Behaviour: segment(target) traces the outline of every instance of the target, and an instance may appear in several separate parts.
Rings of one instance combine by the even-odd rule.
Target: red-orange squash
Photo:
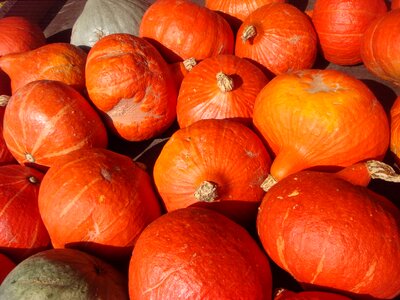
[[[270,266],[267,257],[261,250],[255,241],[245,229],[222,215],[211,210],[200,208],[185,208],[163,215],[148,226],[139,237],[132,255],[129,267],[129,294],[131,300],[144,299],[260,299],[270,300],[272,296],[272,282]]]
[[[84,75],[86,59],[86,53],[78,47],[67,43],[51,43],[30,51],[21,53],[11,54],[0,57],[0,68],[7,73],[11,80],[12,93],[30,82],[38,80],[54,80],[63,82],[80,91],[84,89],[85,85],[85,75]]]
[[[18,262],[35,253],[50,247],[50,238],[40,216],[38,208],[38,196],[40,183],[44,175],[37,170],[27,167],[14,164],[0,167],[0,252],[5,254],[16,262]]]
[[[160,215],[160,206],[157,200],[149,175],[128,157],[105,149],[94,148],[78,150],[59,160],[48,170],[43,179],[39,194],[39,209],[44,223],[48,231],[54,248],[77,248],[111,260],[127,259],[130,255],[135,242],[142,230],[152,221]]]
[[[364,32],[372,21],[376,18],[382,15],[388,10],[384,0],[316,0],[313,8],[312,21],[318,35],[319,43],[323,55],[327,61],[340,65],[354,65],[362,62],[360,51],[361,42]]]
[[[182,61],[193,57],[197,60],[201,60],[219,54],[232,54],[234,47],[234,36],[228,22],[220,15],[216,12],[187,0],[157,0],[146,11],[142,18],[139,31],[139,36],[145,38],[156,46],[163,56],[169,62],[173,62]]]
[[[389,146],[389,139],[390,135],[389,122],[383,107],[366,85],[356,78],[341,71],[309,69],[285,74],[278,75],[267,84],[257,96],[253,116],[253,123],[265,139],[275,156],[271,166],[271,174],[277,181],[288,175],[307,168],[328,168],[346,167],[363,160],[372,159],[382,160]]]
[[[400,14],[400,10],[392,10],[373,21],[368,27],[363,36],[361,44],[361,54],[362,60],[366,68],[373,74],[378,77],[393,83],[398,86],[400,86]]]
[[[286,3],[272,3],[267,5],[262,6],[251,13],[244,21],[237,32],[235,46],[235,54],[240,57],[247,58],[254,61],[265,68],[267,73],[278,74],[312,67],[315,61],[317,52],[317,36],[313,26],[309,17],[293,5]]]
[[[0,273],[0,285],[6,277],[16,265],[15,264],[12,260],[11,260],[5,255],[1,253],[0,254],[0,266],[1,264]]]
[[[397,163],[400,164],[400,95],[395,101],[392,106],[390,112],[390,117],[391,129],[390,136],[391,134],[390,141],[390,149]]]
[[[3,133],[6,144],[10,151],[20,164],[34,164],[38,166],[50,166],[54,160],[80,148],[91,147],[106,147],[108,139],[106,129],[99,116],[86,99],[74,89],[64,83],[57,81],[40,80],[32,82],[19,89],[10,99],[6,107],[4,118]]]
[[[400,261],[400,210],[389,200],[365,187],[356,186],[344,180],[327,173],[312,171],[302,171],[287,177],[276,184],[266,193],[259,210],[257,221],[257,230],[263,246],[270,258],[280,267],[289,273],[300,283],[322,287],[361,296],[367,296],[379,299],[392,299],[400,294],[400,265],[394,262]]]
[[[14,162],[15,162],[15,160],[8,148],[5,142],[3,135],[3,122],[5,110],[5,106],[7,105],[9,98],[9,97],[4,95],[0,95],[0,165],[8,164]]]
[[[143,39],[129,34],[111,34],[98,41],[91,49],[88,55],[86,66],[86,85],[89,97],[97,108],[103,113],[107,125],[115,135],[129,141],[140,141],[152,138],[160,134],[170,127],[176,116],[176,103],[177,93],[176,86],[168,65],[157,50],[150,43]]]
[[[296,293],[289,290],[284,289],[280,289],[274,296],[274,300],[351,300],[351,298],[339,294],[327,292],[317,291],[304,291]]]
[[[391,9],[393,10],[399,8],[400,8],[400,0],[392,0],[391,5]]]
[[[260,90],[265,86],[268,80],[262,71],[256,66],[247,60],[233,55],[218,55],[202,61],[187,74],[182,81],[178,96],[177,105],[177,119],[180,127],[186,127],[199,120],[204,119],[231,119],[243,121],[247,124],[251,124],[255,99]]]

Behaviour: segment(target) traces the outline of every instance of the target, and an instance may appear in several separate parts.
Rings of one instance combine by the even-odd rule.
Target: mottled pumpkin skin
[[[391,119],[391,128],[390,149],[395,158],[396,162],[400,165],[400,96],[399,96],[392,105],[390,113]]]
[[[156,46],[166,60],[170,63],[180,61],[194,57],[197,61],[220,54],[233,54],[234,46],[234,36],[228,22],[220,15],[216,12],[187,0],[158,0],[148,8],[143,16],[139,31],[139,36],[145,38]]]
[[[86,67],[86,85],[89,97],[97,108],[103,113],[107,126],[114,134],[128,141],[141,141],[153,138],[167,129],[176,118],[176,104],[177,92],[176,85],[170,71],[169,67],[158,51],[150,43],[143,39],[129,34],[112,34],[103,38],[92,47],[88,55]]]
[[[15,263],[8,258],[8,257],[3,254],[0,253],[0,266],[1,264],[0,273],[0,286],[1,284],[11,270],[15,267]]]
[[[356,186],[331,174],[312,171],[302,171],[287,177],[276,184],[267,192],[260,207],[257,219],[257,228],[260,239],[270,258],[300,282],[360,295],[367,295],[381,299],[391,299],[400,294],[400,265],[393,262],[400,261],[400,210],[386,198],[371,191],[364,187]]]
[[[274,298],[274,300],[351,300],[351,298],[338,294],[326,292],[316,291],[304,291],[296,293],[288,290],[282,289],[277,292]]]
[[[312,19],[318,38],[322,53],[327,61],[340,65],[354,65],[362,62],[360,51],[361,41],[364,33],[370,23],[375,19],[382,15],[388,10],[384,0],[366,0],[362,1],[354,0],[317,0],[314,5]]]
[[[361,45],[361,54],[362,60],[366,68],[373,74],[379,78],[386,80],[400,87],[400,54],[399,50],[400,46],[400,31],[398,30],[400,27],[400,9],[392,10],[373,21],[364,33]]]
[[[367,159],[382,159],[388,149],[390,136],[389,121],[383,107],[366,85],[354,77],[343,72],[332,70],[322,70],[311,69],[279,75],[270,81],[257,96],[253,116],[253,123],[260,132],[276,156],[271,166],[271,175],[277,180],[301,170],[313,167],[345,167]]]
[[[131,300],[142,299],[268,299],[272,298],[272,281],[269,263],[266,256],[246,230],[222,215],[211,210],[200,208],[185,208],[164,215],[157,219],[144,230],[138,240],[129,265],[129,291]]]

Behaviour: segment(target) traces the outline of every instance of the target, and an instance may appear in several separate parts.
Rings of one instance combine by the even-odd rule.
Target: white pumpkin
[[[129,33],[137,36],[141,20],[144,13],[155,0],[87,0],[87,1],[81,13],[72,27],[71,40],[70,39],[71,44],[78,46],[83,46],[92,47],[100,38],[113,33]]]

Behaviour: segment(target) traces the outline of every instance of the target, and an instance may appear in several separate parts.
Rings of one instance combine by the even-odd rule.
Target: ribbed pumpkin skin
[[[271,299],[272,279],[268,259],[248,233],[240,226],[222,215],[211,210],[200,208],[185,208],[164,215],[157,219],[144,230],[138,240],[129,265],[129,291],[131,300],[142,299],[265,299]]]
[[[390,133],[388,119],[382,106],[371,91],[359,80],[352,76],[340,71],[310,69],[291,73],[278,75],[268,83],[258,95],[255,104],[253,118],[254,125],[261,133],[276,156],[271,167],[271,175],[277,180],[301,170],[313,167],[345,167],[366,159],[382,159],[388,149]]]
[[[400,87],[400,29],[400,16],[400,10],[392,10],[373,21],[368,27],[363,36],[361,44],[361,54],[362,60],[367,69],[373,74],[378,77],[391,82]]]
[[[392,106],[390,111],[391,121],[390,119],[391,124],[391,128],[390,147],[391,152],[393,153],[395,158],[398,164],[399,163],[400,165],[400,95],[395,101]]]
[[[260,186],[268,174],[270,163],[270,158],[264,146],[258,136],[243,124],[229,120],[216,120],[210,119],[196,122],[185,128],[176,131],[163,147],[154,165],[153,175],[157,189],[168,211],[186,207],[200,201],[193,195],[204,181],[214,182],[217,186],[218,199],[203,200],[205,201],[222,203],[225,201],[254,203],[258,204],[264,193]]]
[[[92,47],[88,55],[86,67],[86,84],[89,97],[98,109],[104,113],[108,127],[117,135],[129,141],[140,141],[152,138],[166,130],[172,123],[176,116],[176,104],[177,92],[175,84],[167,64],[160,54],[150,43],[143,39],[129,34],[112,34],[103,38]]]
[[[317,51],[317,36],[313,26],[308,16],[291,4],[285,3],[272,3],[267,5],[262,6],[250,14],[244,21],[237,32],[235,46],[235,55],[253,60],[266,68],[269,73],[278,74],[296,70],[311,68],[315,62]],[[254,37],[243,41],[244,33],[250,26],[254,26],[256,32]]]
[[[40,182],[43,176],[39,171],[23,166],[15,165],[0,166],[0,251],[16,262],[18,262],[35,253],[50,247],[50,241],[49,236],[40,216],[38,208],[38,197]]]
[[[15,263],[8,258],[8,257],[3,254],[0,253],[0,266],[1,264],[0,273],[0,285],[11,270],[15,267]]]
[[[57,81],[40,80],[32,82],[19,89],[10,99],[7,105],[4,117],[4,128],[3,135],[8,148],[19,163],[24,164],[34,164],[49,167],[58,158],[78,149],[88,147],[106,147],[108,142],[106,129],[99,116],[86,99],[74,89],[64,83]]]
[[[90,252],[105,258],[117,260],[129,257],[136,239],[144,227],[160,215],[160,207],[156,197],[148,174],[134,163],[129,157],[104,149],[81,149],[58,161],[48,170],[43,179],[39,195],[39,209],[44,223],[49,233],[54,248],[75,248]]]
[[[366,0],[362,1],[356,0],[317,0],[314,5],[312,17],[312,21],[318,36],[319,42],[323,56],[330,62],[340,65],[354,65],[362,62],[360,51],[362,37],[369,24],[376,18],[382,15],[388,10],[384,0]]]
[[[15,93],[18,89],[31,82],[38,80],[54,80],[63,82],[80,91],[84,89],[85,85],[85,75],[84,75],[86,59],[86,53],[78,47],[67,43],[52,43],[27,52],[6,55],[0,58],[0,68],[7,73],[11,80],[12,93]]]
[[[284,291],[279,291],[277,295],[275,295],[274,300],[350,300],[352,299],[342,295],[327,292],[313,291],[305,291],[296,293],[288,290],[282,290]]]
[[[233,119],[240,120],[248,124],[251,124],[255,99],[260,90],[266,85],[268,79],[261,70],[250,62],[246,60],[233,55],[218,55],[204,60],[194,67],[184,78],[179,91],[177,103],[177,116],[179,127],[185,127],[201,119]],[[230,77],[233,82],[233,89],[229,91],[220,88],[218,84],[217,74],[221,72]]]
[[[184,60],[193,57],[197,60],[201,60],[213,56],[220,54],[233,54],[234,44],[234,35],[228,23],[221,15],[207,8],[187,0],[156,0],[143,15],[139,31],[139,36],[145,38],[154,44],[166,60],[171,63]]]
[[[353,185],[328,173],[303,171],[287,177],[276,184],[267,192],[260,207],[257,219],[257,229],[264,248],[272,260],[289,273],[299,282],[348,292],[361,295],[367,295],[381,299],[391,299],[400,294],[400,265],[394,262],[400,261],[400,211],[395,205],[385,198],[363,187]]]

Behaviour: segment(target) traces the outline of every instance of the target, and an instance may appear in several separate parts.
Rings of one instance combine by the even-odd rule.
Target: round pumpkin
[[[8,103],[10,96],[0,95],[0,165],[9,164],[15,162],[15,160],[8,148],[5,142],[3,135],[3,122],[5,110],[5,107]]]
[[[0,253],[0,266],[1,264],[0,273],[0,286],[6,277],[16,265],[15,264],[12,260],[11,260],[5,255]]]
[[[317,52],[317,37],[313,26],[308,16],[293,5],[286,3],[272,3],[260,7],[254,11],[244,20],[237,33],[235,47],[235,54],[240,57],[247,58],[264,67],[266,73],[278,74],[312,67],[315,61]]]
[[[218,213],[208,209],[191,207],[178,210],[163,215],[148,226],[139,237],[129,265],[129,294],[131,300],[142,299],[272,299],[272,283],[271,272],[267,256],[262,251],[246,230],[229,219]]]
[[[80,251],[72,249],[50,249],[52,250],[43,251],[28,258],[16,266],[9,274],[0,287],[0,298],[10,300],[53,299],[72,299],[77,300],[100,299],[115,299],[128,300],[128,295],[126,278],[112,266],[98,258]]]
[[[89,97],[97,108],[103,113],[107,125],[115,135],[129,141],[141,141],[150,139],[162,133],[170,127],[176,116],[176,104],[177,92],[175,82],[171,75],[168,65],[155,48],[150,43],[143,39],[129,34],[112,34],[103,38],[94,45],[88,55],[86,66],[86,85]]]
[[[44,223],[48,231],[54,248],[75,248],[87,251],[110,260],[122,260],[129,257],[135,242],[144,227],[160,215],[160,206],[157,200],[149,175],[128,157],[105,149],[94,148],[78,150],[59,160],[48,170],[43,179],[39,195],[39,209]]]
[[[0,246],[1,252],[5,254],[16,262],[18,262],[35,253],[50,247],[50,241],[49,236],[40,216],[38,208],[38,198],[39,188],[43,175],[42,173],[34,169],[28,167],[17,165],[6,165],[0,167]]]
[[[148,9],[143,16],[140,26],[139,35],[145,38],[156,46],[166,60],[171,63],[188,59],[193,57],[197,60],[201,60],[219,54],[232,54],[234,47],[234,35],[227,21],[220,15],[216,12],[187,0],[156,0]]]
[[[397,163],[400,164],[400,96],[398,97],[397,97],[392,106],[390,112],[390,121],[391,129],[390,136],[391,134],[390,141],[390,149]]]
[[[400,87],[400,54],[398,50],[400,47],[400,10],[392,10],[373,21],[368,27],[363,36],[361,46],[361,54],[362,60],[366,68],[373,74],[379,78],[386,80]]]
[[[260,206],[257,221],[257,230],[263,246],[270,258],[280,267],[292,275],[300,283],[349,293],[360,296],[367,296],[379,299],[392,299],[400,294],[400,265],[394,262],[400,261],[400,210],[391,202],[383,196],[377,194],[365,187],[357,186],[327,173],[312,171],[302,171],[282,179],[267,192]]]
[[[312,21],[316,30],[322,54],[327,61],[340,65],[354,65],[362,62],[360,50],[362,37],[371,22],[375,19],[382,15],[388,10],[384,0],[366,0],[362,1],[356,0],[316,0],[313,8]]]
[[[385,155],[389,145],[390,132],[388,119],[383,107],[366,85],[354,77],[341,71],[309,69],[275,76],[259,93],[256,100],[253,115],[253,123],[265,139],[275,156],[271,166],[271,175],[278,181],[288,175],[307,168],[336,169],[340,167],[345,167],[364,160],[371,159],[381,160]]]
[[[255,99],[260,90],[266,85],[268,79],[259,68],[247,60],[238,57],[233,55],[219,55],[203,60],[184,77],[179,91],[177,103],[177,119],[180,127],[186,127],[197,121],[204,119],[229,119],[240,120],[247,124],[251,124]]]

